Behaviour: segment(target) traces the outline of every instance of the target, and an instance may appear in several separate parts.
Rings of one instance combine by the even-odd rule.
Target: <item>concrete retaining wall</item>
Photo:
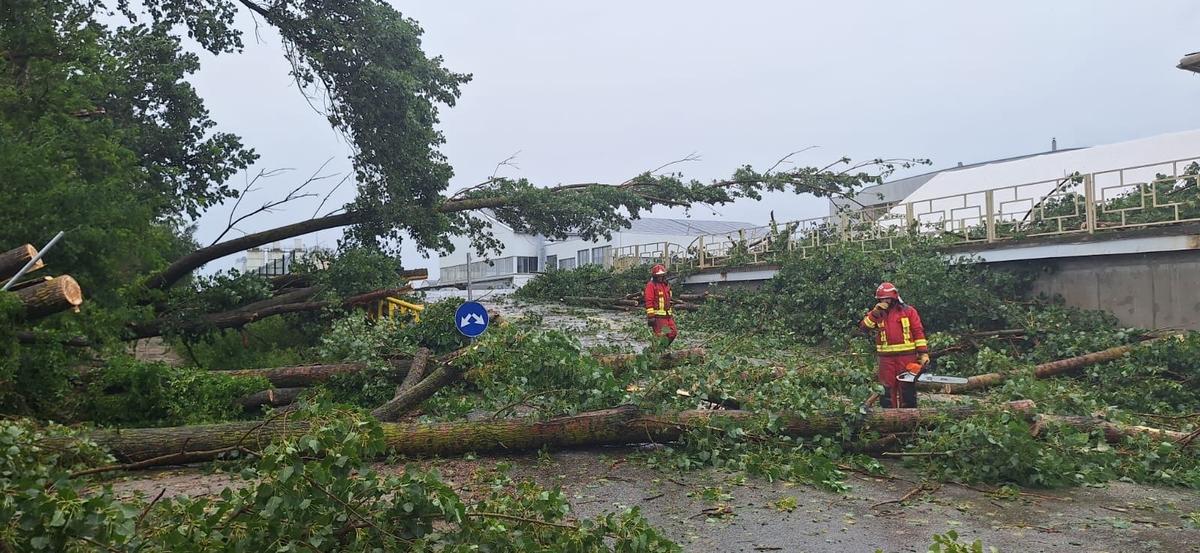
[[[1179,328],[1200,330],[1200,250],[1182,251],[1023,261],[1000,264],[1044,269],[1035,283],[1033,292],[1062,296],[1068,305],[1089,309],[1101,309],[1113,312],[1124,325],[1143,328]]]

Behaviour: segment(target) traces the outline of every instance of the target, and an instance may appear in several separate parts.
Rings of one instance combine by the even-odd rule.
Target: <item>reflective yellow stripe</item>
[[[889,345],[885,344],[876,345],[876,351],[880,353],[885,353],[906,352],[916,350],[916,345],[910,342],[909,343]]]
[[[928,345],[927,340],[923,339],[920,339],[915,341],[915,346],[918,347],[927,347]]]
[[[653,308],[648,307],[646,310],[647,314],[650,315],[655,314],[655,309]]]
[[[903,342],[907,344],[912,342],[911,333],[911,326],[910,321],[908,317],[901,317],[900,321],[902,326],[903,338]]]
[[[862,324],[869,328],[876,328],[878,325],[869,317],[871,316],[867,316],[862,320]]]

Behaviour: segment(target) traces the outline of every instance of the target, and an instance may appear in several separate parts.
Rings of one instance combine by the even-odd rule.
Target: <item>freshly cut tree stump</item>
[[[30,244],[26,244],[0,254],[0,280],[5,282],[13,276],[31,259],[39,253],[36,248]],[[44,267],[46,263],[40,260],[33,265],[27,273],[35,271]],[[4,283],[0,281],[0,286]]]
[[[522,419],[426,424],[400,423],[381,423],[387,444],[392,453],[410,456],[451,456],[471,452],[535,450],[544,447],[559,448],[675,441],[689,429],[706,427],[722,421],[750,419],[758,415],[745,411],[698,410],[659,414],[647,413],[633,406],[623,406],[542,421]],[[175,461],[182,452],[190,462],[214,458],[222,452],[237,447],[260,448],[276,440],[301,436],[310,429],[308,421],[277,419],[263,422],[240,422],[167,428],[133,428],[95,431],[87,437],[108,449],[122,462],[142,462],[162,457],[164,465]],[[981,408],[971,404],[946,408],[872,409],[850,420],[840,413],[802,417],[783,415],[780,433],[798,437],[841,434],[846,426],[888,434],[907,432],[945,420],[954,420],[980,412]],[[1023,416],[1034,417],[1035,404],[1028,400],[1005,403],[1004,408]]]
[[[26,320],[35,320],[60,312],[77,308],[84,300],[80,286],[71,276],[63,275],[21,289],[15,292],[24,307],[24,316]]]

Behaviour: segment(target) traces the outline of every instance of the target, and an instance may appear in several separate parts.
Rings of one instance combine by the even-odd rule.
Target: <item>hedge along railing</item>
[[[698,269],[769,263],[781,252],[795,251],[806,258],[816,250],[840,243],[858,244],[864,251],[885,251],[893,249],[897,241],[916,234],[942,237],[950,243],[989,243],[1033,237],[1078,234],[1200,221],[1200,188],[1197,184],[1200,156],[1085,174],[1077,173],[1060,178],[922,200],[892,206],[850,210],[834,215],[698,237],[687,249],[687,255]]]

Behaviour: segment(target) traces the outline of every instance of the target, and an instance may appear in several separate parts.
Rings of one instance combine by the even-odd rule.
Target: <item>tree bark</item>
[[[6,281],[16,274],[24,265],[38,253],[37,249],[29,243],[5,252],[0,253],[0,281]],[[40,260],[33,265],[27,273],[35,271],[44,267],[44,262]]]
[[[424,378],[428,362],[432,353],[428,348],[423,347],[418,349],[413,358],[408,371],[401,384],[397,386],[396,395],[397,397],[418,384]]]
[[[301,297],[314,288],[303,288],[227,312],[203,315],[181,330],[211,328],[220,329],[241,327],[267,317],[281,314],[314,311],[336,306],[353,307],[386,297],[410,292],[411,288],[407,287],[378,290],[347,298],[341,301],[311,301],[289,302],[297,297]],[[126,339],[130,340],[163,335],[171,321],[160,317],[150,321],[131,323]]]
[[[727,420],[746,420],[756,415],[743,411],[686,411],[653,415],[631,405],[540,421],[516,419],[495,421],[455,422],[432,424],[382,423],[385,439],[392,453],[409,456],[452,456],[470,452],[513,451],[534,450],[544,447],[559,448],[675,441],[690,428],[701,427]],[[240,446],[256,449],[280,439],[297,437],[309,430],[309,422],[284,419],[265,422],[236,422],[188,427],[105,430],[93,432],[89,438],[112,452],[121,462],[138,462],[183,452],[214,451]],[[802,417],[785,417],[780,431],[788,436],[801,437],[840,433],[847,424],[854,428],[888,434],[911,431],[949,418],[954,419],[971,415],[979,411],[979,407],[964,405],[946,408],[873,409],[849,421],[841,413]],[[1031,400],[1006,403],[1005,408],[1022,415],[1032,417],[1035,406]]]
[[[1120,443],[1126,438],[1134,438],[1146,436],[1155,441],[1168,441],[1178,443],[1185,446],[1189,446],[1196,440],[1188,440],[1191,436],[1189,433],[1136,425],[1129,425],[1112,422],[1093,417],[1081,416],[1039,415],[1037,419],[1038,428],[1045,423],[1070,426],[1082,431],[1088,431],[1099,430],[1103,432],[1106,441],[1110,443]]]
[[[1140,344],[1131,344],[1111,348],[1101,351],[1061,360],[1041,364],[1034,367],[1032,373],[1035,378],[1040,379],[1048,378],[1079,369],[1088,366],[1121,358]],[[942,384],[920,383],[920,389],[939,391],[943,393],[960,393],[977,390],[1000,384],[1010,377],[1021,374],[1022,370],[1002,373],[988,373],[969,377],[966,384]]]
[[[24,318],[30,321],[63,311],[76,308],[83,303],[83,294],[78,284],[71,276],[63,275],[22,289],[15,292],[19,300],[24,305]]]
[[[264,406],[271,406],[276,407],[288,405],[296,401],[300,395],[308,389],[304,387],[291,387],[289,388],[274,388],[261,391],[238,399],[237,403],[241,405],[244,409],[249,411],[258,409]]]
[[[166,289],[193,271],[211,261],[268,243],[327,229],[345,226],[355,223],[361,215],[359,212],[347,211],[341,213],[299,222],[243,236],[198,249],[180,258],[161,271],[146,279],[144,286],[150,289]]]
[[[267,379],[275,388],[302,387],[312,386],[327,381],[335,375],[356,373],[367,368],[367,363],[343,363],[341,364],[322,364],[256,369],[247,369],[222,371],[218,373],[238,377],[261,377]],[[391,361],[394,378],[400,379],[402,375],[407,374],[410,360],[399,358]]]
[[[463,367],[448,360],[439,362],[439,367],[411,387],[399,393],[392,399],[372,411],[372,415],[381,421],[394,421],[430,397],[439,390],[461,378],[467,370]],[[457,357],[458,351],[447,356],[450,358]]]

